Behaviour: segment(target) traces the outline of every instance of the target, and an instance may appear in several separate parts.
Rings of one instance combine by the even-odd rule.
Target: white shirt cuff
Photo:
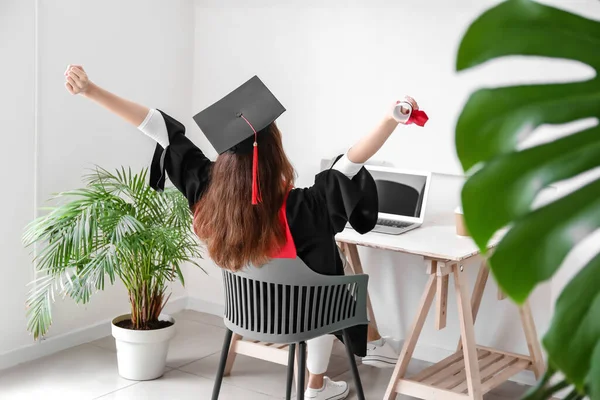
[[[164,148],[168,147],[169,143],[169,139],[165,121],[162,115],[159,111],[154,109],[150,109],[147,115],[142,123],[138,127],[138,129],[151,138],[157,142]]]
[[[349,178],[353,178],[360,170],[363,167],[364,163],[355,163],[349,160],[346,153],[331,167],[345,175]]]

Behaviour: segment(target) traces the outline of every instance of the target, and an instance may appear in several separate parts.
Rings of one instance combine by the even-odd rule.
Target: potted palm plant
[[[184,284],[181,267],[186,261],[200,267],[193,259],[200,258],[199,244],[191,229],[192,218],[186,199],[176,190],[171,188],[159,193],[150,188],[146,183],[147,170],[135,174],[123,168],[113,173],[97,167],[86,179],[87,185],[83,188],[58,194],[55,199],[62,204],[49,209],[48,213],[32,222],[26,229],[22,240],[27,247],[38,243],[40,248],[35,257],[36,277],[28,297],[28,329],[36,339],[46,334],[52,322],[51,305],[56,295],[69,297],[79,303],[87,303],[94,292],[104,289],[106,280],[112,285],[118,277],[127,289],[131,312],[115,318],[112,322],[112,334],[116,338],[119,374],[126,379],[139,380],[154,379],[163,375],[169,343],[175,332],[174,319],[161,313],[171,294],[167,294],[167,283],[177,280]]]

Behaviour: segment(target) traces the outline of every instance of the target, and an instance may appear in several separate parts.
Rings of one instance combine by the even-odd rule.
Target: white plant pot
[[[170,341],[175,334],[175,320],[170,316],[163,314],[159,315],[159,320],[173,321],[173,325],[161,329],[140,331],[121,328],[114,324],[131,318],[131,314],[126,314],[115,318],[112,322],[112,334],[116,342],[119,375],[126,379],[139,381],[156,379],[160,377],[164,374],[168,350]]]

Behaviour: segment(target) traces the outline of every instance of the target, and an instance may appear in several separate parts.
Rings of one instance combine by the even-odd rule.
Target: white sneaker
[[[349,393],[349,387],[347,383],[343,381],[336,382],[331,380],[328,377],[324,377],[324,384],[321,389],[317,389],[307,388],[305,392],[304,398],[314,400],[339,400],[346,399]]]
[[[367,343],[367,355],[362,360],[362,364],[363,364],[379,368],[394,368],[398,359],[398,354],[388,341],[384,338]]]

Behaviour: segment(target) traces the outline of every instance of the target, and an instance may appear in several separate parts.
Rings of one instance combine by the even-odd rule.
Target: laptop
[[[367,170],[371,173],[377,185],[379,204],[379,211],[377,224],[372,231],[397,235],[417,228],[423,224],[427,203],[427,199],[431,181],[431,173],[394,168],[366,165]]]

